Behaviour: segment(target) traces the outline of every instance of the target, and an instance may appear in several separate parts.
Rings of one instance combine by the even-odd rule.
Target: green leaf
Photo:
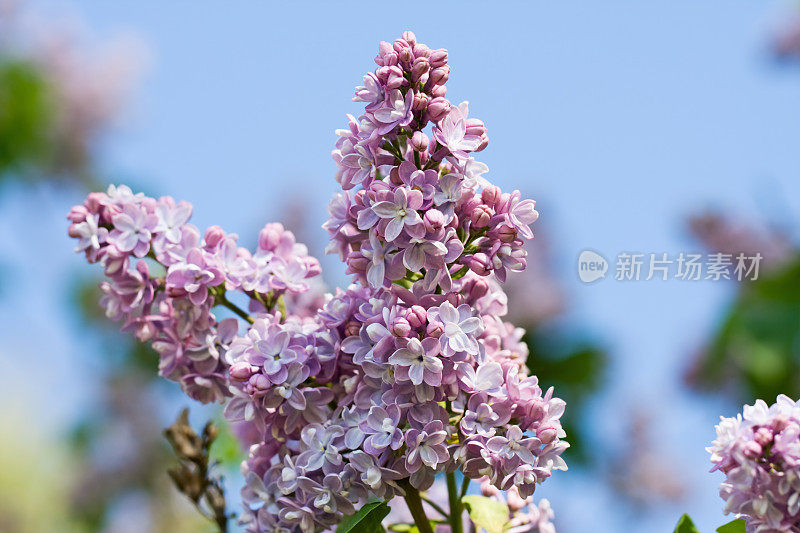
[[[509,519],[509,510],[506,504],[486,497],[475,495],[469,495],[462,498],[462,502],[466,508],[473,523],[478,527],[483,529],[488,533],[502,533],[506,524]]]
[[[337,526],[337,533],[375,533],[385,531],[381,523],[391,510],[385,502],[372,502],[365,505],[353,515],[345,517],[341,523]]]
[[[719,533],[745,533],[746,530],[745,525],[745,521],[742,519],[736,519],[720,527],[716,531]]]
[[[699,533],[699,532],[691,519],[687,514],[683,514],[678,523],[673,533]]]

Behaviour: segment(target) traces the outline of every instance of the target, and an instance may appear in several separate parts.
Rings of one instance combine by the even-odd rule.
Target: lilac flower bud
[[[411,51],[412,47],[408,42],[401,38],[399,38],[392,43],[392,47],[394,51],[400,55],[403,50],[407,50]]]
[[[429,232],[434,233],[442,229],[445,223],[445,218],[443,213],[437,209],[429,209],[425,214],[423,218],[423,222],[426,230]]]
[[[481,199],[479,195],[473,194],[467,199],[462,201],[460,211],[466,214],[470,214],[481,205]]]
[[[427,320],[427,314],[426,309],[419,305],[414,305],[406,310],[405,317],[409,324],[413,328],[418,328],[425,324]]]
[[[470,214],[470,219],[473,225],[477,228],[482,228],[488,226],[490,220],[493,214],[491,209],[485,205],[479,205],[474,208]]]
[[[412,79],[416,80],[420,80],[423,75],[427,74],[430,70],[430,65],[427,58],[423,57],[419,57],[414,60],[411,70],[412,75]]]
[[[481,197],[484,203],[493,208],[497,202],[500,198],[501,194],[501,190],[497,186],[491,185],[482,189]]]
[[[426,329],[426,334],[430,337],[434,337],[438,338],[444,332],[442,323],[439,322],[429,323]]]
[[[506,243],[510,243],[517,239],[517,231],[513,228],[505,224],[502,224],[493,230],[492,234],[498,238],[501,242]]]
[[[557,428],[553,427],[554,426],[548,424],[541,427],[537,429],[536,434],[537,438],[545,445],[551,443],[557,436]]]
[[[421,131],[414,131],[412,138],[412,145],[414,149],[420,152],[427,150],[429,143],[429,139],[427,135]]]
[[[445,84],[437,85],[427,91],[431,96],[436,97],[444,98],[447,92],[447,87]]]
[[[447,63],[448,59],[448,51],[445,49],[438,49],[431,52],[429,59],[430,60],[431,68],[438,68],[443,66]]]
[[[379,44],[379,50],[375,60],[376,63],[381,66],[389,66],[396,65],[398,61],[397,54],[390,43],[383,41]]]
[[[474,302],[488,294],[489,290],[489,283],[485,280],[480,278],[478,279],[471,279],[464,287],[470,301]]]
[[[743,452],[746,457],[752,458],[756,458],[760,456],[763,451],[762,446],[757,443],[758,442],[750,441],[744,445]]]
[[[258,391],[266,391],[270,389],[271,384],[268,378],[263,374],[259,373],[251,376],[248,383],[253,390]]]
[[[88,194],[86,199],[84,205],[89,212],[96,213],[100,211],[106,197],[106,195],[102,193],[97,192],[93,192]]]
[[[466,134],[476,136],[482,136],[486,135],[487,131],[483,121],[475,118],[468,118],[465,120],[466,130]]]
[[[282,225],[278,223],[270,223],[263,228],[259,234],[258,245],[260,249],[267,251],[274,251],[279,245],[284,232],[284,229]]]
[[[216,249],[216,248],[219,243],[225,236],[225,232],[219,226],[215,225],[208,228],[205,233],[204,238],[205,243],[207,249],[212,250]]]
[[[243,382],[248,381],[258,369],[254,367],[248,363],[244,362],[238,362],[231,365],[229,373],[232,379]]]
[[[399,62],[404,65],[409,65],[413,61],[414,57],[413,51],[411,45],[403,39],[398,39],[394,41],[393,46],[394,51],[397,53]]]
[[[418,43],[413,46],[413,52],[415,57],[430,57],[431,51],[429,47],[424,44]]]
[[[412,103],[412,110],[417,112],[425,110],[428,105],[430,101],[430,96],[422,92],[418,92],[414,94],[414,99]]]
[[[765,447],[770,444],[773,440],[773,433],[770,429],[765,427],[761,427],[756,431],[754,435],[754,439],[760,446]]]
[[[527,414],[529,419],[534,422],[538,422],[542,420],[546,413],[546,408],[544,404],[541,399],[538,399],[528,407],[528,411]]]
[[[465,122],[466,126],[466,134],[478,137],[480,138],[480,142],[478,146],[475,150],[477,152],[481,151],[487,147],[489,141],[486,128],[484,124],[481,120],[473,118],[467,118]]]
[[[481,276],[486,276],[491,272],[493,264],[490,258],[485,253],[479,252],[470,257],[467,261],[467,264],[472,271]]]
[[[428,120],[435,122],[437,122],[443,118],[449,113],[451,105],[449,101],[444,98],[433,98],[428,105],[426,111]]]
[[[444,66],[436,68],[431,71],[429,76],[427,85],[431,87],[437,85],[441,85],[447,82],[449,77],[450,69],[449,65],[444,65]]]
[[[411,330],[411,326],[409,322],[406,318],[402,317],[396,317],[390,324],[390,330],[395,336],[400,337],[409,337]]]
[[[310,256],[302,257],[301,256],[300,260],[305,266],[307,270],[306,276],[304,277],[309,278],[314,277],[320,275],[322,272],[321,265],[318,259]]]
[[[77,205],[72,207],[67,217],[67,219],[76,224],[84,222],[89,214],[88,210],[85,206],[81,205]],[[69,233],[70,237],[76,238],[80,235]]]
[[[408,30],[403,32],[402,37],[407,43],[413,47],[417,42],[415,34],[412,31]]]
[[[383,67],[376,72],[379,78],[385,80],[384,84],[386,89],[389,90],[396,89],[408,83],[403,74],[402,69],[396,65],[388,67]]]

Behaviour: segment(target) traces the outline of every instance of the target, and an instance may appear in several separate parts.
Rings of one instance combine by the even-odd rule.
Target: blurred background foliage
[[[0,441],[0,531],[9,533],[74,532],[188,533],[214,530],[175,489],[166,471],[176,460],[163,437],[163,421],[188,401],[157,376],[157,355],[147,346],[133,341],[104,316],[100,307],[99,277],[75,280],[69,300],[79,327],[100,340],[102,348],[94,353],[98,385],[93,409],[77,419],[71,429],[59,438],[36,433],[34,425],[20,421],[3,420],[3,427],[24,428],[12,438],[6,433]],[[138,65],[128,46],[110,45],[91,56],[72,28],[56,23],[31,29],[22,6],[0,1],[0,195],[9,180],[28,186],[60,183],[88,191],[105,186],[95,177],[97,147],[112,127]],[[221,418],[220,409],[204,410],[203,415],[216,418],[222,432],[210,452],[228,471],[235,472],[243,455]]]
[[[751,403],[758,398],[773,400],[779,393],[800,398],[800,252],[788,235],[788,231],[770,227],[758,229],[715,213],[706,213],[692,218],[688,226],[694,237],[712,253],[719,252],[732,255],[761,253],[763,257],[757,279],[736,282],[736,295],[707,344],[697,355],[686,375],[689,384],[701,390],[722,392],[742,403]]]

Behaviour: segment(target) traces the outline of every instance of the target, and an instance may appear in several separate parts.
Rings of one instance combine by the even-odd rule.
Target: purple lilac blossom
[[[757,400],[754,405],[745,405],[742,413],[730,418],[721,417],[721,421],[716,427],[717,437],[707,449],[711,455],[712,471],[719,470],[727,476],[719,488],[720,495],[725,502],[724,513],[733,513],[745,519],[747,532],[800,531],[800,403],[784,395],[779,395],[775,404],[769,406],[762,400]]]
[[[248,532],[314,532],[328,530],[368,501],[402,496],[406,487],[429,490],[438,474],[457,470],[528,503],[535,486],[566,466],[560,454],[568,447],[560,421],[565,402],[542,390],[525,365],[528,352],[520,330],[504,321],[507,298],[500,285],[508,273],[526,268],[523,239],[534,236],[530,227],[538,216],[533,200],[522,200],[519,192],[503,193],[483,176],[489,169],[471,156],[489,143],[482,121],[468,117],[467,103],[452,106],[446,98],[447,50],[431,50],[407,31],[400,40],[380,44],[375,71],[366,75],[353,100],[365,103],[364,115],[348,118],[348,128],[339,131],[333,158],[338,168],[335,178],[343,190],[333,198],[324,228],[331,238],[327,251],[338,254],[353,277],[352,286],[323,297],[319,284],[320,264],[279,224],[266,224],[253,251],[238,246],[238,237],[214,226],[203,232],[189,223],[191,205],[168,198],[152,199],[122,186],[91,194],[69,213],[70,233],[89,262],[103,264],[107,280],[102,283],[104,310],[141,340],[150,341],[160,356],[159,371],[199,401],[224,401],[226,414],[250,452],[243,464],[242,523]],[[549,510],[516,515],[515,528],[536,524],[547,533]],[[221,318],[228,308],[236,318]]]

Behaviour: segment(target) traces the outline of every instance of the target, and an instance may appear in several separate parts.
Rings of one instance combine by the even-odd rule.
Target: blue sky
[[[312,230],[325,221],[327,200],[336,190],[330,151],[347,112],[358,113],[351,91],[372,64],[378,40],[394,40],[404,29],[412,29],[421,41],[450,50],[449,99],[470,101],[470,113],[486,121],[491,144],[479,157],[490,166],[490,178],[504,189],[518,188],[535,197],[573,308],[572,319],[603,341],[613,355],[609,389],[593,405],[592,416],[601,456],[625,439],[627,418],[635,407],[647,409],[664,459],[691,488],[685,503],[635,515],[597,481],[579,472],[558,473],[536,493],[552,500],[563,532],[669,531],[683,509],[695,515],[702,531],[722,524],[716,476],[709,474],[706,447],[719,414],[731,415],[738,408],[717,399],[695,397],[681,388],[680,374],[733,295],[725,283],[638,282],[625,284],[608,279],[587,287],[578,281],[574,265],[580,251],[588,247],[613,258],[620,251],[676,253],[697,248],[684,234],[685,216],[710,205],[742,218],[764,218],[795,226],[800,204],[800,162],[798,158],[800,71],[773,65],[766,51],[770,32],[790,4],[728,1],[443,3],[293,3],[172,1],[149,6],[140,2],[90,0],[65,9],[61,3],[39,2],[55,13],[77,12],[98,40],[125,30],[139,35],[150,49],[150,62],[125,123],[103,149],[103,165],[108,181],[127,182],[193,202],[197,226],[218,224],[251,240],[263,222],[284,217],[286,201],[302,194]],[[66,240],[63,213],[82,196],[78,190],[9,189],[0,201],[0,242],[5,268],[4,300],[0,301],[1,372],[10,377],[35,371],[41,380],[26,406],[57,427],[85,406],[91,387],[81,354],[98,344],[72,331],[68,308],[52,309],[54,296],[65,303],[70,277],[86,271]],[[343,269],[330,257],[325,264],[329,279],[341,280]],[[311,248],[320,251],[326,238],[321,230],[312,233]]]

